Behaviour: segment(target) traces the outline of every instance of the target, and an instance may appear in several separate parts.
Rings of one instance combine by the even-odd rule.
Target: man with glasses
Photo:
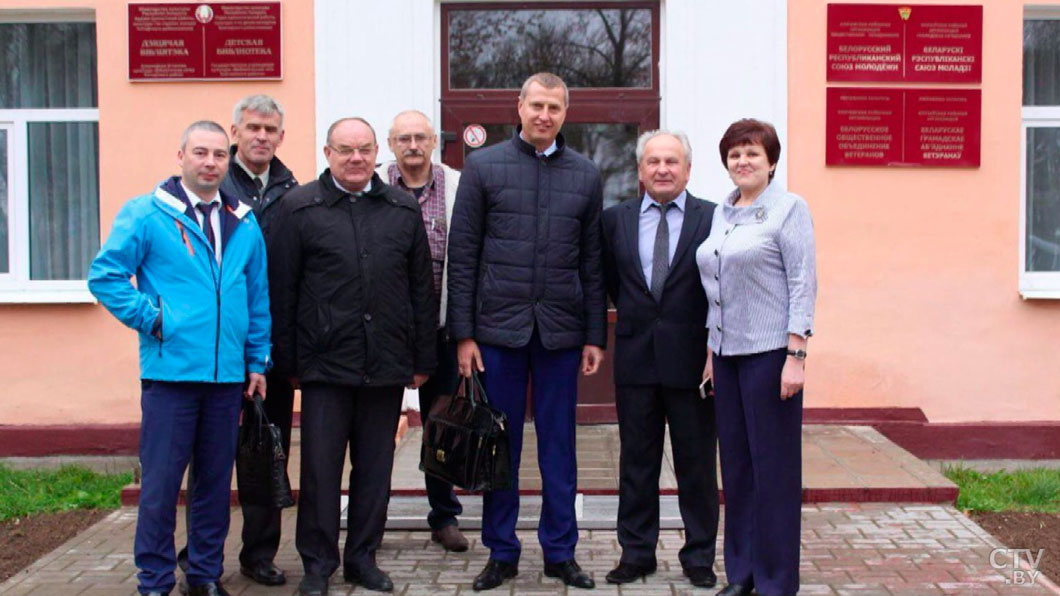
[[[419,388],[420,413],[426,418],[437,395],[452,391],[456,382],[455,347],[449,342],[445,322],[446,296],[446,240],[460,175],[458,171],[440,163],[432,163],[431,158],[437,143],[437,137],[429,119],[421,111],[409,110],[400,113],[395,117],[389,132],[388,144],[396,159],[379,167],[377,173],[390,184],[413,195],[419,203],[432,255],[433,292],[440,304],[437,342],[438,367],[429,381]],[[430,510],[427,520],[432,530],[431,538],[447,551],[464,552],[470,544],[459,530],[457,516],[463,511],[451,484],[426,474],[425,481]]]
[[[345,580],[375,591],[393,591],[393,583],[374,560],[385,526],[395,442],[404,387],[419,388],[434,370],[438,306],[433,294],[430,250],[418,203],[405,192],[384,183],[374,172],[378,148],[373,128],[362,118],[343,118],[329,127],[324,153],[329,166],[318,179],[292,190],[282,201],[268,237],[269,279],[272,292],[276,365],[301,391],[301,472],[295,544],[306,571],[298,592],[305,596],[327,595],[329,578],[338,567],[339,509],[344,455],[348,444],[351,464],[346,540],[342,560]]]

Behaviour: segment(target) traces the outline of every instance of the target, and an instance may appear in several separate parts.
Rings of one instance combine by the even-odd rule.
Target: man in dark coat
[[[637,147],[638,174],[646,195],[611,207],[603,213],[604,267],[607,290],[617,309],[614,377],[621,446],[620,467],[620,494],[617,535],[623,551],[619,565],[605,577],[609,583],[624,584],[655,572],[659,522],[659,481],[665,430],[668,423],[686,543],[678,554],[685,574],[696,587],[713,587],[717,581],[713,569],[719,510],[715,465],[716,431],[712,397],[699,387],[706,358],[706,321],[708,306],[695,258],[696,249],[710,233],[715,204],[693,197],[686,189],[691,167],[691,150],[685,135],[655,130],[641,135]]]
[[[574,507],[577,484],[574,437],[578,369],[588,376],[598,370],[606,340],[606,302],[601,269],[600,223],[602,188],[600,172],[592,162],[567,147],[560,132],[570,98],[563,80],[551,73],[537,73],[524,82],[517,107],[522,125],[513,139],[470,154],[459,185],[449,239],[448,318],[451,338],[458,343],[458,367],[463,376],[484,371],[484,387],[492,404],[505,412],[510,425],[512,475],[516,487],[484,494],[482,542],[492,551],[486,567],[474,580],[474,590],[492,589],[516,574],[521,548],[515,532],[519,500],[517,483],[528,383],[532,381],[534,414],[544,498],[538,535],[544,551],[545,574],[580,588],[593,588],[595,582],[575,563],[574,552],[578,536]]]
[[[374,131],[362,118],[337,120],[329,129],[324,150],[329,166],[317,180],[293,190],[283,200],[268,237],[270,285],[273,293],[275,364],[302,392],[301,470],[296,543],[306,574],[298,589],[305,596],[328,594],[328,579],[338,566],[339,505],[344,453],[349,444],[351,464],[346,542],[342,559],[345,580],[380,592],[393,590],[392,580],[376,566],[375,557],[384,530],[403,387],[419,388],[434,369],[438,307],[432,291],[431,257],[419,206],[411,195],[386,184],[373,172],[378,148]]]

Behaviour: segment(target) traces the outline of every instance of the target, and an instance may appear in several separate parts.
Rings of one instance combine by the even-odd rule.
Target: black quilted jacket
[[[469,154],[459,185],[448,240],[448,321],[450,336],[455,340],[473,338],[478,342],[506,347],[524,347],[536,328],[546,349],[567,349],[587,345],[606,346],[606,303],[601,260],[601,232],[602,186],[600,172],[591,161],[565,146],[562,135],[557,139],[558,149],[548,157],[537,157],[533,147],[516,134],[512,140]]]
[[[370,190],[360,197],[352,197],[336,187],[327,169],[318,179],[292,190],[282,200],[267,241],[275,366],[286,376],[297,376],[302,383],[318,382],[352,386],[390,386],[411,383],[414,373],[431,373],[435,367],[438,303],[434,297],[429,247],[418,203],[409,195],[373,177]]]

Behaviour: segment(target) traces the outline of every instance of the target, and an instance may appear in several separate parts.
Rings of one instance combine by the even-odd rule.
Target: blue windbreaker
[[[139,332],[141,379],[168,381],[242,383],[247,372],[263,373],[270,367],[270,320],[265,243],[251,209],[233,197],[221,195],[222,262],[218,264],[177,177],[163,182],[152,194],[137,197],[126,203],[116,217],[109,237],[91,264],[88,277],[88,288],[118,320]],[[160,311],[162,340],[151,333]],[[136,287],[129,279],[135,275]]]

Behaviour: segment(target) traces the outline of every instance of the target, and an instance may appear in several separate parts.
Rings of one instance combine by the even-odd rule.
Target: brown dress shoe
[[[448,525],[432,531],[431,536],[432,541],[440,544],[445,550],[453,552],[463,552],[467,551],[469,547],[469,543],[456,525]]]

